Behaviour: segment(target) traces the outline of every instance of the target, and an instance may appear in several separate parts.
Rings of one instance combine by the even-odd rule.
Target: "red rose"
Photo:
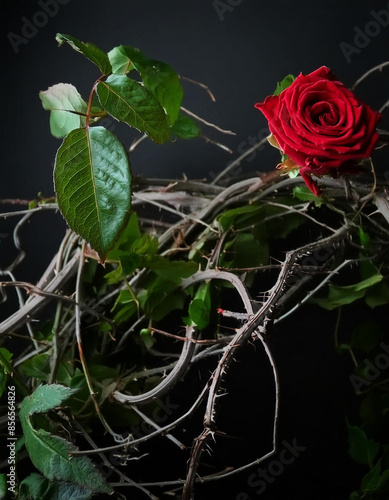
[[[312,174],[319,177],[328,174],[333,177],[354,171],[357,161],[370,156],[379,137],[376,128],[380,115],[364,104],[349,90],[337,80],[331,70],[324,66],[308,75],[300,74],[291,84],[277,96],[268,96],[263,103],[258,103],[254,106],[263,113],[269,122],[269,128],[279,147],[295,164],[310,190],[317,195],[320,191],[315,181],[311,178]]]

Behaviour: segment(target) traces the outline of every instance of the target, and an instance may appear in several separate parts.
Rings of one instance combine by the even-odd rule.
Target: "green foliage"
[[[82,98],[75,87],[72,84],[60,83],[50,87],[45,91],[41,91],[39,95],[41,99],[44,109],[50,111],[50,128],[53,136],[59,138],[63,138],[74,129],[85,127],[86,121],[85,117],[87,110],[87,104]]]
[[[320,207],[323,201],[323,199],[321,196],[317,196],[313,193],[312,193],[308,187],[304,185],[305,186],[298,186],[294,187],[293,191],[293,195],[297,198],[302,201],[314,202],[316,206]]]
[[[277,82],[277,85],[273,95],[277,96],[284,90],[290,86],[296,78],[296,77],[290,74],[285,77],[284,78],[281,82]]]
[[[382,281],[383,275],[377,274],[355,284],[343,286],[329,285],[328,298],[314,299],[313,301],[322,307],[328,310],[332,310],[344,305],[350,304],[359,299],[365,297],[369,288]]]
[[[366,435],[364,431],[359,427],[348,424],[347,429],[348,429],[349,447],[349,452],[351,456],[357,463],[371,467],[376,457],[380,447],[379,443],[375,442],[373,439],[369,439]]]
[[[62,481],[71,484],[74,492],[87,489],[93,492],[111,493],[111,489],[86,457],[72,457],[70,453],[77,449],[74,445],[58,436],[51,434],[42,428],[36,429],[33,424],[33,416],[37,414],[46,413],[60,405],[77,391],[61,385],[54,384],[39,386],[32,395],[25,398],[20,406],[20,419],[25,439],[25,446],[34,465],[50,482]],[[34,482],[34,490],[37,486],[36,476],[28,481]]]
[[[209,323],[210,319],[212,303],[210,290],[211,286],[211,282],[203,282],[199,287],[195,295],[188,308],[189,316],[192,322],[201,330],[207,327]]]
[[[2,473],[1,475],[0,473],[0,498],[4,499],[5,497],[6,499],[7,489],[7,480],[6,475]]]
[[[48,377],[50,372],[50,354],[46,353],[37,354],[33,357],[27,360],[21,365],[20,369],[20,373],[29,377],[42,381],[48,381]]]
[[[148,135],[153,140],[158,143],[164,143],[169,137],[169,132],[165,113],[158,101],[147,89],[138,82],[130,79],[124,75],[111,75],[105,80],[98,83],[96,90],[101,104],[106,111],[116,119],[125,123]]]
[[[160,102],[166,113],[169,118],[170,125],[173,125],[177,120],[183,95],[183,90],[177,73],[167,64],[163,62],[150,59],[143,54],[140,50],[127,46],[119,46],[111,50],[108,55],[112,65],[113,73],[126,74],[135,69],[139,74],[146,89],[151,92],[156,99]]]
[[[217,217],[217,220],[221,227],[224,232],[233,227],[236,230],[248,227],[252,224],[259,223],[260,219],[261,221],[260,215],[264,211],[263,207],[256,205],[248,205],[228,210]]]
[[[255,267],[266,264],[269,258],[269,248],[267,240],[259,240],[254,234],[248,233],[238,233],[234,238],[225,244],[224,249],[224,253],[222,263],[224,267],[240,267],[244,268],[249,267]]]
[[[5,348],[0,348],[0,398],[4,392],[6,385],[7,380],[7,376],[11,374],[13,370],[10,363],[13,355],[14,354],[10,352]]]
[[[60,46],[66,42],[70,45],[73,49],[82,54],[94,64],[98,67],[103,75],[107,75],[111,73],[112,69],[109,59],[107,54],[94,44],[90,43],[85,43],[79,40],[72,36],[58,33],[56,36],[56,40],[57,40]]]
[[[70,35],[58,34],[56,38],[60,45],[67,43],[75,50],[83,55],[99,68],[101,75],[93,86],[87,104],[73,85],[59,83],[40,93],[43,108],[50,111],[50,125],[53,136],[65,139],[57,153],[54,172],[54,182],[59,208],[70,228],[82,237],[99,255],[103,262],[119,236],[125,224],[130,207],[131,191],[130,166],[125,147],[114,134],[101,127],[93,127],[94,122],[108,115],[136,129],[157,143],[168,141],[171,135],[187,139],[199,136],[202,130],[191,118],[179,115],[183,92],[179,77],[168,64],[148,58],[140,50],[127,46],[114,47],[108,54],[93,44],[83,42]],[[141,81],[130,78],[129,73],[135,70]]]
[[[74,130],[67,135],[57,154],[54,175],[55,186],[59,208],[72,229],[88,242],[104,262],[108,252],[113,246],[129,215],[131,196],[130,188],[131,178],[128,156],[123,146],[113,134],[103,127]]]
[[[90,490],[81,486],[70,483],[56,481],[52,482],[37,473],[32,473],[23,480],[20,484],[18,498],[20,500],[86,500],[91,498],[94,493]]]
[[[170,129],[172,135],[176,136],[182,139],[190,139],[195,138],[201,135],[201,128],[198,123],[191,118],[187,116],[180,114],[174,124]]]

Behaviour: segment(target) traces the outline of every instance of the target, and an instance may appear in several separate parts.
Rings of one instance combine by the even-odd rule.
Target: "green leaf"
[[[277,96],[284,90],[290,86],[296,78],[296,77],[290,74],[289,73],[281,82],[277,82],[277,85],[273,95]]]
[[[56,39],[60,46],[66,42],[75,50],[81,53],[99,68],[103,75],[107,75],[112,72],[112,68],[107,54],[94,44],[90,43],[85,43],[79,40],[72,36],[58,33],[56,36]]]
[[[90,460],[85,457],[71,456],[71,452],[76,451],[76,447],[71,443],[42,429],[34,428],[31,418],[36,414],[45,413],[57,407],[77,391],[61,385],[54,384],[39,386],[31,396],[24,398],[20,408],[20,419],[25,439],[25,444],[31,460],[35,467],[50,481],[62,481],[74,484],[82,488],[87,488],[94,492],[109,493],[113,490],[107,485]]]
[[[64,83],[60,83],[50,87],[45,91],[41,91],[39,94],[44,109],[50,111],[50,127],[52,135],[58,138],[64,138],[70,132],[75,129],[84,127],[86,122],[85,116],[81,116],[87,112],[87,105],[73,85]]]
[[[118,298],[116,300],[112,310],[115,312],[114,320],[117,325],[119,325],[129,320],[133,315],[137,313],[139,304],[135,299],[134,294],[129,290],[124,289],[120,291]]]
[[[147,234],[143,234],[143,235],[134,241],[131,246],[131,251],[139,255],[153,255],[157,252],[158,248],[158,238],[155,236]]]
[[[140,337],[146,348],[148,350],[153,346],[156,341],[152,333],[148,328],[145,328],[140,330]]]
[[[373,440],[368,438],[365,433],[364,430],[357,426],[352,426],[347,422],[348,439],[349,447],[349,453],[353,460],[360,464],[367,465],[371,467],[380,447],[380,444]]]
[[[241,229],[247,227],[251,225],[253,221],[258,221],[263,210],[263,206],[253,205],[243,205],[243,206],[231,209],[224,212],[217,217],[217,221],[220,225],[224,232],[231,228],[237,229]]]
[[[380,282],[373,286],[367,291],[365,299],[366,303],[369,307],[373,308],[384,305],[389,303],[389,285],[385,282]]]
[[[364,493],[377,491],[381,478],[381,463],[379,462],[363,477],[361,485],[361,489]]]
[[[52,384],[54,385],[42,385],[37,388],[32,395],[25,398],[23,400],[20,411],[21,420],[25,423],[29,423],[29,417],[36,413],[44,413],[60,405],[65,400],[74,394],[74,391],[62,385]]]
[[[158,101],[147,89],[138,82],[129,78],[124,75],[111,75],[104,81],[99,82],[96,89],[100,102],[104,109],[112,116],[118,120],[124,122],[149,136],[155,143],[162,143],[169,139],[169,132],[165,113]]]
[[[280,207],[265,206],[265,215],[268,220],[265,226],[266,229],[265,234],[267,234],[269,239],[273,238],[276,239],[281,239],[285,238],[295,229],[302,225],[306,220],[303,215],[288,210]],[[255,230],[257,236],[261,239],[261,226],[258,231]]]
[[[349,304],[365,296],[368,289],[383,279],[383,275],[377,274],[355,284],[345,286],[329,285],[329,289],[328,298],[323,298],[313,299],[312,301],[327,310],[331,310],[341,306]]]
[[[113,48],[108,54],[114,73],[126,73],[133,68],[137,70],[141,77],[144,85],[153,95],[158,101],[164,109],[170,120],[170,124],[173,125],[178,117],[183,95],[183,90],[177,73],[166,63],[147,58],[140,50],[127,46],[121,46]]]
[[[177,281],[181,281],[175,276],[174,271],[157,277],[153,283],[148,287],[144,308],[146,314],[150,316],[151,319],[158,321],[174,310],[183,308],[185,300],[185,295],[179,287]],[[169,273],[171,278],[169,281]]]
[[[127,54],[126,54],[123,46],[114,47],[109,53],[108,51],[108,57],[110,61],[113,74],[120,74],[125,75],[134,69],[134,65],[133,65],[131,60]]]
[[[296,178],[299,174],[299,168],[295,168],[295,169],[289,171],[288,174],[289,178]],[[281,154],[281,157],[286,156],[286,155]],[[282,159],[281,161],[283,161]]]
[[[32,473],[21,482],[19,488],[18,500],[85,500],[90,499],[93,493],[91,490],[70,483],[56,482],[50,482],[42,476],[36,473]]]
[[[1,474],[0,475],[0,499],[5,499],[7,494],[7,479],[5,474],[3,473]]]
[[[112,285],[117,283],[123,280],[124,276],[125,276],[121,262],[119,262],[118,266],[112,271],[104,275],[104,277],[107,281],[107,285]]]
[[[385,469],[382,474],[379,482],[377,486],[377,491],[382,492],[388,493],[389,491],[389,469]]]
[[[50,354],[46,353],[38,354],[27,360],[20,366],[20,370],[21,374],[27,375],[28,377],[33,378],[44,381],[48,381],[49,376],[50,372]]]
[[[131,199],[131,178],[130,167],[127,153],[124,147],[117,137],[103,127],[94,127],[87,129],[77,129],[71,132],[64,140],[57,153],[54,174],[54,182],[57,195],[59,209],[66,220],[70,228],[86,240],[99,255],[103,262],[108,252],[113,246],[125,224],[129,215]]]
[[[128,221],[115,244],[114,248],[109,252],[108,259],[115,261],[119,260],[123,253],[123,252],[128,250],[132,245],[134,241],[141,237],[142,234],[140,230],[139,225],[138,217],[136,212],[132,212],[128,220]]]
[[[365,247],[368,248],[370,247],[371,238],[370,238],[369,234],[365,232],[362,226],[360,226],[359,229],[359,234],[360,244]]]
[[[189,311],[189,316],[193,323],[195,323],[200,330],[204,329],[208,326],[210,318],[212,304],[211,303],[211,297],[210,290],[211,282],[203,282],[199,287],[194,297],[189,306],[188,313]]]
[[[267,263],[269,258],[269,247],[267,241],[260,241],[251,233],[238,233],[233,240],[227,242],[224,248],[222,264],[224,262],[226,267],[241,267],[246,268],[259,266]]]
[[[5,348],[0,348],[0,398],[4,391],[6,386],[7,376],[8,375],[12,373],[12,367],[10,363],[13,355],[14,354],[10,352]]]
[[[199,266],[197,262],[191,261],[172,261],[158,255],[154,255],[144,263],[144,265],[153,270],[158,276],[167,280],[173,283],[179,284],[183,278],[187,278],[193,274],[197,271]]]
[[[131,242],[128,239],[126,244],[127,250],[117,250],[115,249],[109,253],[108,258],[111,258],[113,254],[119,262],[118,267],[105,275],[105,277],[109,285],[117,283],[132,273],[138,268],[147,266],[151,256],[152,256],[158,251],[158,240],[154,235],[144,234]],[[122,243],[119,247],[123,247]]]
[[[293,190],[293,195],[301,201],[314,202],[317,207],[320,207],[323,202],[324,201],[322,197],[318,196],[311,192],[307,186],[296,186]]]
[[[179,115],[173,126],[170,128],[171,133],[179,138],[184,139],[191,139],[197,137],[201,135],[201,128],[199,124],[194,120],[188,116],[183,115]]]

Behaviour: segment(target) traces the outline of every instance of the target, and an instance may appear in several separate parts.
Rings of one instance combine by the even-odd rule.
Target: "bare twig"
[[[182,75],[180,75],[180,78],[198,86],[199,86],[205,90],[208,94],[213,102],[217,101],[216,100],[213,93],[212,92],[208,86],[203,83],[197,81]]]
[[[387,61],[375,66],[364,73],[361,77],[357,79],[353,86],[352,85],[351,90],[355,90],[356,87],[363,82],[366,78],[372,74],[377,71],[381,72],[383,68],[389,65],[389,61]]]
[[[0,336],[5,335],[10,332],[19,328],[23,325],[41,309],[47,304],[52,297],[50,296],[35,296],[34,298],[5,320],[0,325]],[[79,259],[81,253],[77,252],[59,274],[49,282],[44,291],[49,294],[56,293],[75,275],[77,271],[76,264]]]
[[[229,130],[225,130],[221,128],[216,125],[205,120],[194,113],[185,108],[181,106],[181,110],[183,111],[190,116],[210,127],[213,128],[222,133],[232,135],[237,135],[233,132]]]

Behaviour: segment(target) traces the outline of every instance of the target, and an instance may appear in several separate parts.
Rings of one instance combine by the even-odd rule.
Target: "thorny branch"
[[[239,473],[266,459],[276,452],[280,385],[276,365],[267,342],[273,327],[291,315],[335,277],[344,268],[355,263],[357,259],[346,259],[340,262],[335,258],[337,246],[347,246],[356,227],[354,219],[362,215],[378,234],[388,234],[389,204],[385,188],[376,189],[374,193],[363,183],[352,183],[350,198],[345,200],[342,180],[322,179],[332,204],[337,206],[337,225],[323,224],[314,213],[307,212],[307,203],[289,207],[276,198],[288,192],[302,181],[298,178],[285,178],[272,173],[233,182],[227,187],[196,181],[138,180],[138,191],[135,196],[137,210],[140,214],[143,209],[165,209],[174,220],[154,227],[158,237],[159,252],[169,254],[178,233],[187,246],[181,252],[189,252],[201,242],[211,242],[209,265],[181,282],[182,291],[205,282],[227,281],[239,298],[240,310],[228,312],[240,325],[233,335],[217,334],[212,341],[221,341],[213,345],[199,337],[199,333],[194,326],[185,326],[185,336],[171,335],[183,345],[177,358],[166,356],[169,363],[134,374],[133,380],[149,375],[164,374],[154,388],[142,394],[129,394],[121,387],[122,381],[118,379],[110,397],[111,405],[120,403],[146,421],[153,429],[149,434],[136,438],[130,435],[125,441],[110,428],[95,397],[93,381],[88,375],[88,365],[83,353],[82,314],[93,312],[96,318],[104,319],[105,306],[109,307],[126,285],[118,285],[92,303],[85,303],[81,294],[84,253],[77,237],[67,233],[57,254],[37,285],[16,280],[12,273],[26,255],[21,244],[21,232],[30,212],[22,211],[19,216],[24,217],[16,225],[14,235],[15,246],[19,253],[13,263],[2,271],[1,288],[25,288],[28,292],[28,299],[20,303],[20,307],[0,324],[0,336],[6,338],[39,316],[42,310],[52,301],[58,303],[55,336],[57,344],[53,342],[51,380],[54,381],[58,364],[68,344],[77,339],[79,355],[95,409],[105,429],[113,435],[115,443],[110,446],[100,446],[84,436],[93,449],[74,452],[75,455],[103,454],[115,450],[122,450],[124,455],[137,453],[138,447],[160,435],[188,449],[189,445],[176,438],[172,432],[195,415],[203,405],[203,430],[194,441],[189,460],[186,480],[157,481],[149,484],[153,487],[183,487],[183,499],[188,500],[194,498],[196,481],[208,482],[222,479]],[[218,427],[218,411],[222,385],[228,388],[228,370],[239,355],[239,351],[251,340],[260,343],[268,359],[274,382],[274,411],[272,448],[254,461],[213,474],[203,474],[200,480],[201,457],[210,439],[217,439],[220,431]],[[275,265],[252,268],[219,269],[218,262],[225,236],[216,222],[218,215],[229,208],[253,203],[258,203],[282,209],[286,213],[298,213],[326,236],[318,235],[313,241],[286,251],[282,260]],[[188,409],[165,425],[157,425],[137,406],[146,405],[166,396],[197,362],[206,357],[216,359],[212,376],[208,378]],[[271,287],[263,292],[263,301],[260,305],[254,300],[245,281],[246,274],[251,271],[258,276],[269,271],[278,273]],[[312,269],[304,263],[304,258],[323,248],[332,249],[328,258]],[[14,368],[36,353],[49,351],[47,345],[38,348],[32,331],[33,344],[14,361]],[[135,291],[141,290],[148,271],[141,269],[128,278],[128,285]],[[146,317],[140,316],[130,325],[126,326],[127,331],[116,345],[118,350],[125,346],[128,332],[146,323]],[[116,471],[121,477],[121,484],[131,487],[145,488],[145,484]],[[159,330],[151,323],[151,332]],[[301,292],[307,287],[307,291],[301,299]],[[146,496],[153,497],[145,489]]]

